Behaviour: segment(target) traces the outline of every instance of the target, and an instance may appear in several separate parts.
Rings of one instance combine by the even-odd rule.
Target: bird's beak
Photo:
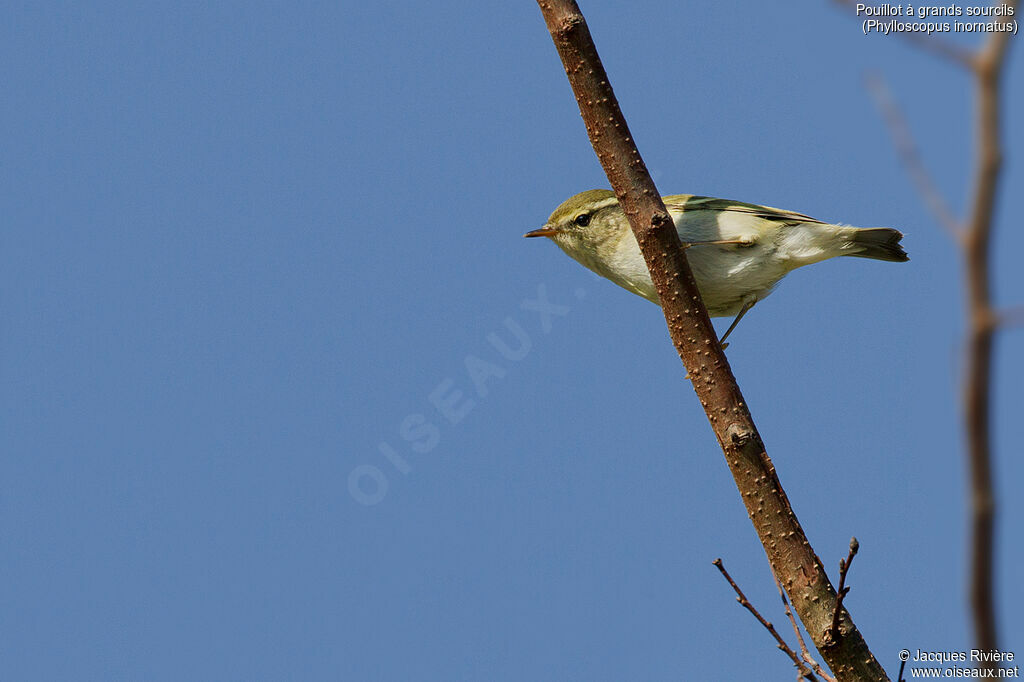
[[[545,225],[544,227],[531,231],[523,235],[525,238],[540,237],[550,237],[559,233],[559,230],[549,225]]]

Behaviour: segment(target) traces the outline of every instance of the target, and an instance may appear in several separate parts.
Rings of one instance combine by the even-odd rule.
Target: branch
[[[974,67],[974,60],[975,56],[971,51],[939,38],[936,33],[923,35],[915,32],[898,32],[899,36],[911,43],[958,66],[970,69]],[[856,9],[857,3],[850,0],[834,0],[839,4]]]
[[[974,55],[968,50],[954,43],[938,38],[936,33],[923,35],[915,32],[900,32],[899,35],[915,45],[949,61],[955,65],[970,69],[974,66]]]
[[[828,632],[828,638],[834,641],[838,640],[841,636],[840,627],[840,620],[843,601],[850,589],[845,585],[848,572],[853,559],[859,549],[859,543],[855,537],[850,542],[848,555],[845,560],[841,559],[839,566],[839,576],[840,576],[837,601],[833,613],[832,623]]]
[[[905,117],[893,99],[881,75],[876,73],[868,73],[865,79],[867,88],[884,118],[892,138],[893,144],[924,201],[939,223],[956,242],[960,241],[963,228],[934,182],[924,164]]]
[[[889,680],[853,623],[835,646],[826,646],[824,639],[837,595],[800,525],[783,490],[701,300],[674,225],[634,143],[584,19],[574,0],[537,0],[572,87],[593,146],[633,230],[657,290],[672,340],[708,417],[773,570],[779,576],[799,616],[828,665],[840,680]]]
[[[996,505],[992,479],[990,431],[990,410],[993,337],[998,327],[1013,319],[1013,314],[999,314],[993,308],[990,286],[990,265],[991,233],[1002,163],[1001,117],[1001,81],[1011,34],[1007,32],[992,32],[978,52],[973,53],[933,39],[915,40],[920,46],[969,67],[975,77],[977,116],[976,126],[977,152],[973,196],[966,226],[960,227],[930,179],[911,140],[908,127],[884,90],[877,85],[872,89],[893,133],[894,141],[925,199],[942,224],[962,244],[968,293],[968,364],[964,388],[964,403],[971,499],[971,562],[970,597],[977,649],[996,649],[998,644],[994,595],[994,526]],[[1008,0],[994,4],[1015,9],[1018,0]],[[994,671],[998,666],[996,662],[986,662],[983,667]],[[853,5],[846,0],[836,0],[842,4]]]
[[[834,678],[824,672],[820,665],[810,654],[783,589],[777,578],[773,573],[773,579],[775,583],[784,607],[784,611],[791,624],[797,638],[803,660],[811,666],[814,671],[827,682],[836,682]]]
[[[1024,326],[1024,305],[1019,305],[1005,309],[998,314],[998,326],[1004,329]]]
[[[973,199],[964,240],[964,253],[968,293],[968,366],[964,392],[965,414],[971,487],[971,602],[974,619],[976,646],[981,649],[995,649],[998,645],[994,596],[994,539],[995,497],[992,482],[990,432],[990,406],[993,338],[996,328],[990,288],[990,254],[992,219],[994,214],[1002,162],[1000,106],[1000,85],[1010,37],[1009,32],[992,33],[977,55],[975,63],[977,115],[977,152]],[[1002,4],[1013,8],[1017,1],[1011,0]],[[997,663],[985,666],[994,669]]]
[[[767,621],[748,600],[742,591],[724,567],[722,560],[718,558],[712,561],[737,594],[737,601],[745,608],[766,628],[776,641],[778,648],[788,655],[800,673],[800,678],[812,681],[818,680],[812,671],[778,634],[771,622]]]

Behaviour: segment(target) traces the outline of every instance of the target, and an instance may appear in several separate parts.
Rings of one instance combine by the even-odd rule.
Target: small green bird
[[[797,268],[841,255],[899,262],[910,260],[899,243],[903,235],[893,228],[857,228],[826,223],[799,213],[735,201],[688,195],[673,195],[662,197],[684,246],[688,247],[687,257],[704,302],[711,317],[736,316],[722,339],[723,343],[746,312],[760,300],[766,297],[786,274]],[[649,272],[625,215],[612,191],[599,189],[582,192],[561,203],[542,228],[526,233],[525,237],[550,237],[563,251],[589,269],[643,298],[660,303]]]

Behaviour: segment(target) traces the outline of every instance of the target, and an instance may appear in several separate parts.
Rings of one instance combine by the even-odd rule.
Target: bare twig
[[[777,578],[773,572],[773,579],[777,588],[784,607],[784,611],[792,626],[798,642],[802,659],[826,682],[836,682],[834,678],[825,672],[817,661],[810,654],[797,622],[790,607],[789,602],[782,587]]]
[[[590,140],[633,230],[657,290],[669,332],[719,442],[733,477],[772,567],[779,576],[797,612],[829,667],[843,680],[888,680],[887,676],[853,624],[837,645],[824,650],[823,637],[837,596],[819,559],[815,554],[783,490],[707,314],[673,224],[631,136],[583,16],[574,0],[537,0],[575,94]]]
[[[737,594],[737,601],[753,615],[769,632],[777,642],[777,647],[789,656],[800,673],[800,678],[812,681],[817,679],[812,671],[792,649],[778,633],[771,622],[767,621],[747,599],[741,589],[726,570],[721,559],[717,558],[712,562]]]
[[[954,43],[938,38],[936,34],[923,34],[911,32],[901,32],[900,35],[910,42],[938,56],[948,60],[958,66],[966,68],[973,68],[973,54],[969,51]]]
[[[962,227],[961,222],[954,214],[925,166],[904,115],[892,97],[881,75],[877,73],[868,73],[865,79],[867,89],[873,97],[887,124],[895,147],[924,201],[939,223],[956,242],[961,239]]]
[[[922,34],[914,32],[898,32],[897,35],[921,48],[949,61],[955,65],[969,69],[974,67],[974,53],[956,44],[943,40],[935,34]],[[859,4],[850,0],[835,0],[838,4],[854,8]]]
[[[854,536],[850,542],[848,555],[845,560],[841,559],[839,565],[839,586],[837,592],[838,595],[833,614],[832,621],[827,637],[833,641],[837,641],[842,635],[840,631],[840,623],[841,613],[843,609],[843,600],[848,593],[850,588],[846,586],[846,578],[852,561],[859,549],[859,543]]]
[[[970,590],[977,648],[996,649],[998,645],[994,596],[994,539],[995,497],[992,482],[990,432],[990,406],[993,338],[996,327],[990,287],[990,261],[991,233],[1002,163],[1000,104],[1000,86],[1010,35],[1006,32],[992,33],[977,55],[975,63],[977,115],[977,154],[973,196],[964,243],[964,249],[968,294],[968,363],[964,394],[965,412],[971,484],[972,565]],[[1016,0],[1000,4],[1014,8]],[[995,662],[985,667],[996,668]]]
[[[971,558],[970,597],[975,634],[975,646],[980,649],[996,649],[998,644],[994,595],[994,529],[996,506],[992,477],[990,430],[992,355],[993,337],[999,326],[1016,317],[994,310],[990,287],[990,260],[992,223],[999,186],[1002,157],[1001,119],[1000,115],[1002,78],[1011,33],[1001,31],[991,33],[977,53],[935,47],[944,44],[929,40],[923,46],[969,67],[974,75],[976,94],[976,165],[971,205],[964,227],[953,232],[950,227],[959,223],[950,220],[951,214],[927,175],[909,138],[905,122],[887,113],[897,146],[930,207],[949,232],[957,236],[963,252],[967,288],[968,358],[963,394],[970,483]],[[993,3],[1008,8],[1016,8],[1017,0]],[[998,668],[997,662],[985,662],[983,666],[990,669]],[[851,5],[847,0],[836,0],[842,4]]]
[[[1024,306],[1015,306],[999,311],[997,325],[1003,329],[1024,326]]]

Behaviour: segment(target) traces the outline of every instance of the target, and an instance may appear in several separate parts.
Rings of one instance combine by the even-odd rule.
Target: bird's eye
[[[589,213],[584,213],[577,216],[573,221],[576,225],[581,227],[585,227],[589,224],[591,217]]]

